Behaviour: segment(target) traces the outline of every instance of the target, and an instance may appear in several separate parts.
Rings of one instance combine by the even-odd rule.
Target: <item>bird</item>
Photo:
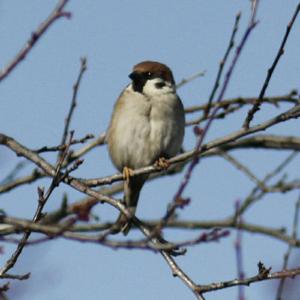
[[[132,176],[132,170],[137,169],[155,164],[163,169],[168,167],[167,160],[179,153],[184,139],[185,119],[184,108],[180,98],[176,92],[176,87],[173,75],[171,69],[165,64],[155,61],[144,61],[135,65],[132,71],[129,75],[131,82],[123,90],[115,103],[108,130],[106,139],[108,146],[108,150],[111,160],[117,169],[124,174],[124,196],[123,200],[126,207],[132,216],[135,214],[140,192],[149,175],[144,175]],[[121,212],[115,224],[115,233],[122,232],[126,236],[132,225],[130,220]]]

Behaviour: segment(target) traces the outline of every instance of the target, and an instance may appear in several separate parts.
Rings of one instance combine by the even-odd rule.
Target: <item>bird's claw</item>
[[[160,157],[155,163],[155,167],[156,167],[161,170],[167,170],[169,168],[170,164],[166,158],[162,157]]]

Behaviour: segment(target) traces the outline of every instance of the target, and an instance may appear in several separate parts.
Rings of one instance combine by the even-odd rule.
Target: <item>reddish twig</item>
[[[239,12],[236,16],[234,25],[232,31],[228,46],[222,59],[219,64],[219,68],[215,82],[212,90],[206,107],[204,113],[204,118],[206,118],[209,114],[214,97],[220,83],[220,79],[222,75],[224,67],[228,58],[230,53],[234,46],[234,42],[235,36],[238,30],[239,20],[240,22],[241,13]]]
[[[250,21],[248,26],[242,38],[240,43],[236,49],[232,62],[227,72],[219,95],[216,102],[220,102],[223,98],[228,85],[232,74],[236,64],[247,41],[250,34],[258,22],[255,21],[256,9],[256,1],[252,9],[252,13]],[[193,171],[195,167],[198,163],[199,159],[198,155],[194,155],[194,157],[191,162],[177,191],[174,197],[174,202],[178,198],[182,198],[181,196],[189,182]],[[205,137],[214,119],[214,117],[217,113],[220,107],[216,106],[211,114],[211,118],[207,122],[202,132],[200,135],[195,148],[195,153],[199,153],[201,147],[203,143]]]

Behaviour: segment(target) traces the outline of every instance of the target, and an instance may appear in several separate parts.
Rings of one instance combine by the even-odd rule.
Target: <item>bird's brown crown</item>
[[[144,61],[139,63],[133,67],[133,73],[151,73],[154,77],[158,77],[173,84],[175,84],[175,83],[171,69],[166,65],[155,61]]]

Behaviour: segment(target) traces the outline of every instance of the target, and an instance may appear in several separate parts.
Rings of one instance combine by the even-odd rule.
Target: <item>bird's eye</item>
[[[150,79],[153,77],[153,73],[151,72],[147,72],[146,75],[147,78]]]

